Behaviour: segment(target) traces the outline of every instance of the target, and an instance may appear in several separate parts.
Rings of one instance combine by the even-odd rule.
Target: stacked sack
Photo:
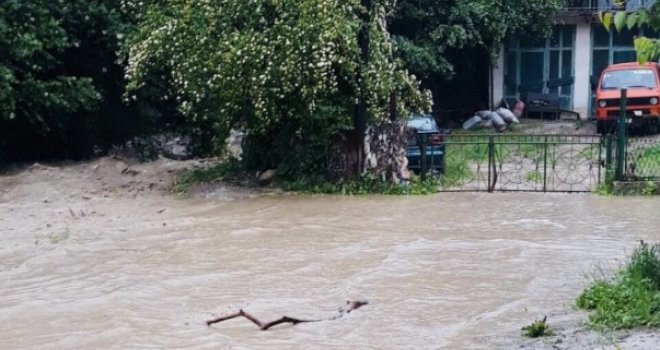
[[[519,118],[522,114],[524,107],[516,105],[515,113],[509,109],[504,107],[501,107],[494,111],[479,111],[472,117],[463,123],[463,130],[471,130],[483,128],[493,128],[498,132],[504,132],[509,124],[520,124]],[[519,101],[519,105],[523,103]]]

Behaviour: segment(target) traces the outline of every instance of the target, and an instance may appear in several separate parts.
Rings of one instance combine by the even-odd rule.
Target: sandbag
[[[483,120],[480,116],[476,115],[475,115],[463,123],[463,129],[466,130],[471,130],[479,127],[483,121]]]
[[[486,128],[488,129],[493,128],[493,121],[489,119],[487,120],[485,120],[481,123],[480,128]]]
[[[517,119],[513,112],[508,109],[504,108],[498,108],[496,112],[506,123],[512,123]]]
[[[475,113],[476,115],[480,117],[484,120],[487,120],[488,116],[488,115],[492,112],[488,110],[483,110]]]
[[[504,120],[499,114],[495,112],[491,112],[489,115],[490,119],[493,123],[493,127],[499,132],[506,130],[507,124]]]
[[[525,103],[523,101],[519,100],[517,100],[516,104],[513,110],[514,115],[518,118],[521,118],[524,112],[525,107]]]

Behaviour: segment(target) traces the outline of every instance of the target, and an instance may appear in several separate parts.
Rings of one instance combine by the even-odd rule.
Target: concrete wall
[[[574,56],[574,74],[575,80],[573,92],[573,109],[578,112],[583,120],[589,118],[589,109],[591,89],[590,83],[592,56],[591,31],[591,23],[578,23],[576,26],[576,38]]]
[[[492,91],[491,95],[492,97],[492,101],[490,101],[491,107],[492,108],[499,104],[499,102],[503,99],[504,95],[504,48],[501,47],[498,60],[493,68],[492,75],[492,83],[491,87]]]

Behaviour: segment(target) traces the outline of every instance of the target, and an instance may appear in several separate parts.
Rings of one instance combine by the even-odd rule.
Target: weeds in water
[[[188,193],[195,184],[204,184],[213,183],[221,181],[237,182],[248,178],[237,160],[232,160],[207,168],[197,169],[189,171],[182,175],[171,187],[171,191],[179,194]]]
[[[554,331],[550,328],[547,322],[547,317],[545,317],[541,320],[536,320],[531,324],[522,328],[523,335],[527,337],[534,338],[545,337],[554,335]]]
[[[281,179],[276,182],[277,186],[286,191],[315,194],[369,195],[368,194],[403,195],[425,195],[439,192],[440,181],[437,177],[429,176],[425,181],[415,175],[407,183],[396,184],[368,175],[354,181],[336,182],[330,182],[320,177],[304,177],[294,180]],[[242,185],[255,186],[257,181],[255,177],[249,174],[243,169],[238,161],[230,161],[212,167],[190,171],[179,178],[172,186],[171,191],[178,194],[188,193],[196,184],[206,184],[220,182],[227,182]]]
[[[292,181],[278,182],[278,186],[287,191],[315,194],[365,195],[374,194],[397,195],[424,195],[438,193],[440,186],[440,180],[436,177],[430,176],[424,180],[414,175],[407,183],[396,184],[376,178],[372,176],[364,176],[360,180],[334,183],[328,182],[321,179],[308,178]]]
[[[577,301],[577,306],[582,309],[592,311],[590,318],[591,326],[598,329],[626,329],[642,327],[660,327],[660,244],[652,245],[642,242],[640,246],[635,250],[626,266],[618,272],[616,278],[610,281],[596,281],[580,295]]]

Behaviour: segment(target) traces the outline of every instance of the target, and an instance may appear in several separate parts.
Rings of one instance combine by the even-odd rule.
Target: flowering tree
[[[387,1],[375,1],[373,17],[370,27],[371,59],[368,67],[362,67],[357,39],[362,8],[359,0],[166,0],[152,2],[146,6],[137,1],[124,1],[123,10],[137,14],[138,28],[128,41],[129,64],[126,72],[129,93],[137,91],[154,71],[166,71],[171,75],[172,88],[167,98],[175,99],[184,115],[193,123],[203,123],[213,129],[222,141],[232,127],[240,126],[254,139],[260,140],[262,151],[272,156],[262,166],[278,166],[301,146],[305,148],[328,147],[334,137],[350,129],[361,87],[365,87],[369,120],[376,121],[386,118],[391,94],[397,95],[398,109],[402,111],[428,109],[430,98],[418,89],[418,84],[393,57],[391,41],[383,18],[393,5]],[[364,81],[356,81],[359,75]]]

